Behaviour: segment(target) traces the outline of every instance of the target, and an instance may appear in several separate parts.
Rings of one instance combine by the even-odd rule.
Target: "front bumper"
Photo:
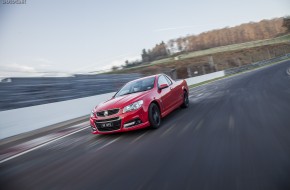
[[[148,119],[148,113],[142,108],[139,109],[131,112],[124,113],[123,114],[121,109],[119,113],[110,116],[108,117],[98,117],[90,118],[90,123],[93,135],[94,134],[106,134],[113,133],[130,131],[139,129],[147,127],[150,125]]]

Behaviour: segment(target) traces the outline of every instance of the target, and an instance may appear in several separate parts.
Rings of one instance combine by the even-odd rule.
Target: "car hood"
[[[142,98],[148,94],[149,94],[150,90],[149,91],[145,91],[121,96],[114,98],[111,99],[99,104],[100,105],[96,106],[96,111],[107,110],[116,108],[120,108],[120,109],[124,108],[124,107],[142,99]]]

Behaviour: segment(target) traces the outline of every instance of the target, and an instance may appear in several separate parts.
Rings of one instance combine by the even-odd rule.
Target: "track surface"
[[[89,128],[51,143],[38,149],[3,163],[0,166],[0,189],[124,189],[128,190],[147,189],[245,189],[290,189],[290,76],[286,76],[286,70],[290,65],[290,61],[272,66],[218,81],[192,89],[190,93],[190,99],[191,107],[187,109],[178,109],[164,119],[161,128],[155,130],[147,129],[128,133],[111,135],[91,135]]]

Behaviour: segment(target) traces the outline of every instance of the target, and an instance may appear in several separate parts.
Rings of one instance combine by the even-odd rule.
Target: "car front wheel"
[[[161,116],[159,108],[155,103],[151,103],[153,104],[150,104],[149,109],[149,120],[151,127],[155,129],[159,127],[161,124]]]

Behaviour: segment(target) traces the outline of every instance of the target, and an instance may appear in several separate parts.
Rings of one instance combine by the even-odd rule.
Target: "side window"
[[[172,83],[172,82],[169,78],[169,77],[165,75],[165,77],[169,85],[169,87]]]
[[[166,79],[162,74],[158,79],[158,87],[162,84],[168,84],[169,85],[168,81]]]

